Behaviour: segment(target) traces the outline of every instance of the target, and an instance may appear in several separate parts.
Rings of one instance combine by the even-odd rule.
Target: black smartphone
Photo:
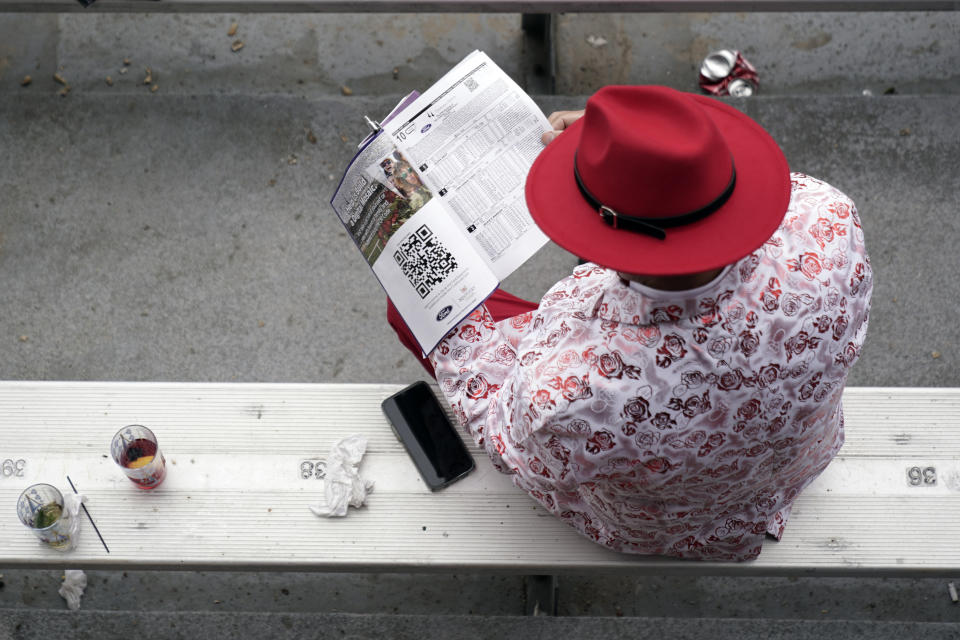
[[[474,467],[474,461],[443,409],[439,401],[426,382],[418,381],[382,401],[383,411],[410,455],[427,486],[433,491],[441,489],[468,474]]]

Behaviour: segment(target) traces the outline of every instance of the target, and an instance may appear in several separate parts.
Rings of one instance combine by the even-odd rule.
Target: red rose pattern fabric
[[[868,325],[872,274],[858,214],[851,200],[828,184],[801,174],[793,174],[791,204],[779,229],[761,248],[739,261],[710,284],[689,292],[650,292],[628,285],[615,272],[587,263],[544,295],[538,310],[496,323],[482,306],[446,337],[431,355],[440,384],[461,423],[495,463],[541,505],[593,541],[620,552],[730,561],[756,558],[767,533],[780,539],[796,496],[831,462],[844,442],[841,396],[849,369],[859,357]]]

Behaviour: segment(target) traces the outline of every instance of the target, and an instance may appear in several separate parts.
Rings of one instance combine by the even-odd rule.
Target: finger
[[[583,110],[578,110],[576,111],[560,111],[552,113],[548,118],[548,121],[554,130],[562,131],[578,119],[583,116],[584,112]]]
[[[570,122],[572,117],[577,112],[571,111],[557,111],[552,113],[548,116],[548,120],[552,128],[562,130]]]
[[[553,141],[561,132],[555,131],[547,131],[542,134],[541,138],[541,142],[546,145]]]

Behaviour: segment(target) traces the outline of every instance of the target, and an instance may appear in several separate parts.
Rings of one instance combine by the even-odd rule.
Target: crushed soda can
[[[754,66],[742,56],[739,51],[727,49],[711,52],[702,62],[699,75],[699,85],[703,91],[712,95],[741,97],[753,95],[758,89],[759,85],[757,72]]]

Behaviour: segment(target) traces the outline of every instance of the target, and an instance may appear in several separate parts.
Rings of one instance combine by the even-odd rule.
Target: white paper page
[[[427,187],[442,200],[453,215],[453,222],[502,281],[548,241],[533,221],[525,204],[524,185],[530,167],[542,148],[540,135],[551,128],[545,116],[529,96],[484,53],[475,51],[399,114],[387,129]]]
[[[373,265],[374,272],[387,291],[394,292],[392,300],[420,345],[425,355],[436,346],[446,333],[490,295],[499,283],[484,263],[455,227],[450,217],[439,202],[433,199],[414,214],[389,238],[383,251]]]
[[[498,280],[453,222],[454,218],[439,198],[415,177],[416,171],[395,147],[392,138],[381,132],[359,151],[349,165],[330,203],[363,256],[410,328],[425,354],[432,350],[443,336],[488,296],[498,286]]]

